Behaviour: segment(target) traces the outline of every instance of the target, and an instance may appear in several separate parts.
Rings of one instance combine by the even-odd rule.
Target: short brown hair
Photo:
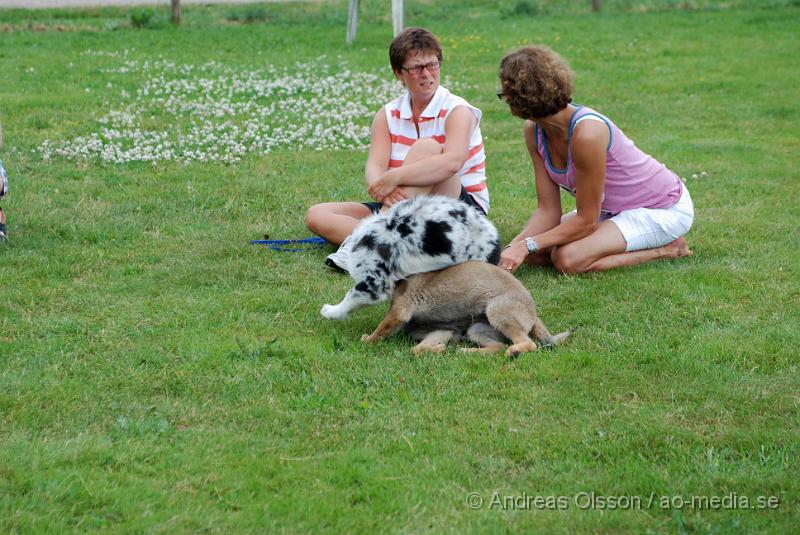
[[[526,119],[543,118],[554,114],[565,108],[572,100],[574,73],[565,60],[550,48],[542,45],[524,47],[505,56],[501,61],[499,73],[502,97],[508,104],[513,115]]]
[[[440,61],[442,61],[442,49],[436,37],[429,31],[425,29],[417,27],[411,27],[400,32],[392,41],[389,48],[389,55],[391,67],[395,71],[400,71],[409,55],[414,52],[421,53],[430,53],[435,54]]]

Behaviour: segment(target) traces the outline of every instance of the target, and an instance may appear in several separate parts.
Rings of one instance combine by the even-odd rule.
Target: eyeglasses
[[[413,66],[411,67],[401,67],[401,69],[414,76],[420,75],[423,69],[427,69],[430,74],[439,70],[441,66],[441,61],[435,61],[427,64]]]

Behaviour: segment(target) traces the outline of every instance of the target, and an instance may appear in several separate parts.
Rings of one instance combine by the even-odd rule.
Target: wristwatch
[[[531,237],[527,237],[523,240],[525,240],[526,246],[529,254],[535,254],[538,250],[538,246],[534,239]]]

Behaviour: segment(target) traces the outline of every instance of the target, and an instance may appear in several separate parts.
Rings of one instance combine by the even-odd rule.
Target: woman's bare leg
[[[626,242],[619,228],[612,221],[605,221],[590,235],[574,242],[561,246],[553,248],[551,255],[552,261],[556,268],[563,273],[577,273],[593,271],[602,271],[619,267],[631,266],[655,260],[669,258],[675,258],[692,255],[684,238],[679,238],[666,245],[656,248],[630,252],[626,252]]]
[[[357,202],[333,202],[318,204],[310,207],[306,215],[306,223],[309,229],[329,242],[335,245],[341,244],[344,239],[351,234],[356,226],[364,219],[372,215],[372,211],[366,206]]]
[[[677,258],[691,256],[692,252],[683,236],[672,242],[658,248],[635,251],[612,255],[600,258],[590,265],[587,271],[602,271],[618,267],[631,266],[655,260]]]

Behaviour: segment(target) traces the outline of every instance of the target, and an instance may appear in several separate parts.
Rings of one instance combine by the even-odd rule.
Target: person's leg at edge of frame
[[[3,165],[2,160],[0,160],[0,199],[8,192],[8,184],[7,175]],[[7,240],[6,225],[6,219],[5,214],[2,209],[0,206],[0,242]],[[2,148],[4,143],[2,123],[0,121],[0,148]]]
[[[0,242],[5,241],[7,237],[6,230],[6,220],[5,213],[0,206]]]
[[[7,175],[3,166],[2,161],[0,161],[0,198],[4,197],[8,190]],[[6,221],[6,215],[0,206],[0,242],[7,240]],[[0,147],[2,144],[2,134],[0,131]]]

